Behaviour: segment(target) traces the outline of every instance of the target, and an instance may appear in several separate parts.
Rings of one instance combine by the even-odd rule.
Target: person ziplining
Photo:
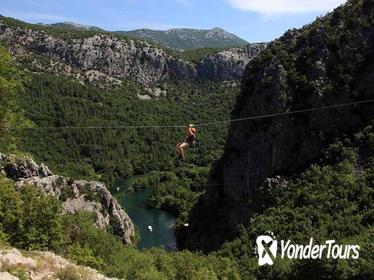
[[[179,158],[183,160],[185,157],[185,150],[196,143],[196,133],[197,131],[193,124],[190,124],[187,128],[187,135],[185,139],[179,143],[177,144],[176,149],[177,153],[179,156]]]

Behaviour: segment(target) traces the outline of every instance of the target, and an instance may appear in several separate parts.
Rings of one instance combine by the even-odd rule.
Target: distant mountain
[[[85,31],[104,31],[104,30],[98,27],[94,26],[86,25],[78,23],[72,22],[60,22],[62,23],[47,24],[39,23],[39,25],[50,27],[58,29],[68,30]]]
[[[219,49],[242,46],[248,44],[248,42],[229,32],[217,27],[210,29],[192,29],[188,28],[174,29],[170,29],[165,31],[146,29],[140,29],[129,31],[119,31],[111,32],[95,26],[88,25],[72,22],[61,22],[50,24],[38,23],[37,25],[53,28],[60,31],[91,31],[113,33],[147,41],[151,43],[155,43],[162,46],[179,51],[191,50],[205,48],[219,48]]]
[[[146,29],[142,29],[131,31],[120,31],[118,33],[159,44],[172,49],[179,50],[188,50],[202,48],[224,48],[245,45],[249,43],[239,37],[224,30],[218,27],[209,30],[191,29],[172,29],[165,31],[161,31]]]

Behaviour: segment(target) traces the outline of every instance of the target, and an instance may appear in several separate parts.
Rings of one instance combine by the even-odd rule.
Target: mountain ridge
[[[92,25],[88,25],[74,22],[70,21],[65,21],[67,22],[61,22],[49,24],[41,23],[37,23],[38,25],[45,26],[53,28],[58,28],[68,30],[70,29],[75,30],[80,30],[99,31],[106,31],[103,29]]]
[[[178,51],[182,51],[203,48],[222,48],[237,47],[249,44],[247,41],[232,33],[226,31],[220,27],[214,27],[210,29],[184,28],[172,28],[165,30],[161,30],[142,28],[125,31],[120,30],[114,31],[109,31],[96,26],[66,21],[68,22],[61,22],[49,24],[38,23],[38,25],[67,31],[71,30],[76,31],[91,31],[104,32],[122,35],[147,41],[153,43]]]
[[[215,27],[211,29],[176,28],[173,28],[165,31],[148,29],[140,29],[129,31],[119,31],[117,32],[127,36],[150,41],[151,42],[157,43],[172,49],[180,51],[203,48],[221,48],[236,47],[249,44],[248,42],[231,33],[230,33],[219,27]]]

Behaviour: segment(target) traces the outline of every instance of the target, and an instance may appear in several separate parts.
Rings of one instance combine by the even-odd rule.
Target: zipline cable
[[[243,118],[234,119],[230,120],[213,122],[197,125],[197,126],[201,127],[206,126],[216,125],[224,123],[232,123],[245,121],[250,120],[254,120],[258,119],[269,118],[278,116],[282,116],[300,113],[310,112],[314,111],[330,109],[335,108],[344,107],[369,103],[373,103],[374,99],[370,99],[370,100],[359,101],[347,103],[332,105],[318,107],[303,109],[285,112],[275,113],[256,116],[252,116]]]
[[[370,99],[368,100],[358,101],[346,103],[317,107],[284,112],[267,114],[234,119],[218,121],[215,122],[201,123],[194,126],[199,127],[204,127],[217,125],[224,124],[228,124],[246,121],[262,119],[295,114],[337,108],[346,107],[356,105],[372,103],[374,102],[374,99]],[[119,126],[64,126],[58,127],[54,126],[28,127],[18,128],[20,127],[5,127],[0,129],[12,130],[42,130],[65,129],[127,129],[131,128],[138,129],[164,128],[185,128],[187,125],[123,125]]]

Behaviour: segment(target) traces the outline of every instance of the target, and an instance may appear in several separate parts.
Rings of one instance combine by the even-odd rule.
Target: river
[[[150,188],[146,188],[142,190],[122,194],[118,199],[120,204],[125,210],[138,228],[140,235],[140,239],[137,245],[138,249],[143,249],[162,246],[167,250],[172,250],[176,248],[176,243],[174,233],[175,217],[168,212],[156,209],[147,209],[145,206],[146,199],[151,195],[152,189]],[[148,226],[152,226],[153,230],[151,233],[148,229]]]

